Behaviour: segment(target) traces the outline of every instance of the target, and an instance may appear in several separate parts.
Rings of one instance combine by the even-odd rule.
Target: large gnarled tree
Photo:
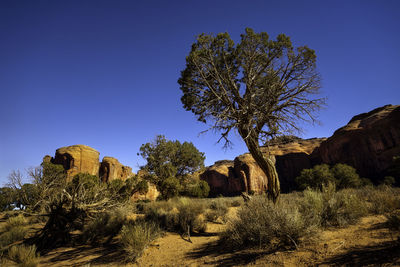
[[[270,40],[267,33],[256,33],[251,29],[247,28],[245,34],[241,34],[241,41],[236,45],[227,33],[221,33],[215,36],[203,34],[199,35],[186,59],[186,68],[181,72],[181,76],[178,82],[183,93],[181,100],[185,109],[193,112],[199,120],[205,123],[211,121],[210,128],[221,132],[221,140],[226,140],[225,146],[229,144],[228,136],[231,130],[236,129],[245,142],[252,156],[266,175],[268,182],[267,195],[275,202],[279,196],[280,188],[278,176],[274,164],[270,158],[263,155],[260,149],[260,143],[264,143],[274,137],[300,131],[299,121],[315,122],[315,113],[324,103],[324,99],[313,96],[319,93],[320,85],[320,77],[316,69],[316,56],[314,51],[306,46],[294,48],[289,38],[283,34],[278,35],[276,40]]]

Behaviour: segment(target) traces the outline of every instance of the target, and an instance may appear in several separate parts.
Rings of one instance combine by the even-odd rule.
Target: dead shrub
[[[400,209],[400,192],[399,188],[394,188],[386,185],[382,185],[377,187],[367,187],[360,189],[358,193],[359,197],[363,199],[368,202],[369,206],[369,212],[375,214],[381,214],[388,213],[392,212],[397,209]]]

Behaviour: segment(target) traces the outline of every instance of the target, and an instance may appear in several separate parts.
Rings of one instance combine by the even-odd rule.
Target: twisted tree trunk
[[[274,162],[270,158],[266,158],[261,151],[258,143],[258,139],[254,137],[248,135],[246,131],[242,130],[243,131],[239,131],[240,135],[242,136],[251,155],[267,177],[267,195],[275,204],[280,194],[280,184],[278,174],[276,170]]]

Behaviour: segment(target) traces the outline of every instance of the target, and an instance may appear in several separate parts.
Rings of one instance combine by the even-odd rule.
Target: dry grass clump
[[[16,264],[12,266],[27,267],[34,267],[38,266],[39,262],[39,255],[36,251],[36,246],[31,246],[20,245],[16,246],[12,246],[8,251],[8,259]]]
[[[370,213],[375,214],[383,214],[392,212],[400,208],[400,188],[395,188],[386,185],[382,185],[377,187],[366,187],[359,189],[357,193],[360,199],[362,199],[368,202],[368,209]]]
[[[205,215],[206,219],[211,222],[217,222],[219,218],[222,222],[226,222],[226,215],[228,211],[228,207],[226,201],[220,198],[217,198],[210,203],[209,208],[206,212]]]
[[[206,222],[204,216],[202,216],[205,210],[205,206],[203,202],[187,198],[180,198],[178,199],[171,199],[167,201],[148,203],[144,206],[143,211],[147,220],[158,223],[163,228],[172,231],[177,231],[180,233],[185,233],[189,230],[190,233],[197,232],[204,232],[206,228]]]
[[[123,226],[120,232],[122,248],[126,252],[125,259],[130,262],[135,262],[142,254],[145,248],[155,239],[160,236],[161,232],[160,228],[156,223],[152,222],[147,222],[143,220],[138,220],[133,224],[127,224]]]
[[[308,224],[295,205],[290,205],[285,201],[280,201],[275,205],[263,197],[253,197],[253,199],[238,210],[238,216],[236,220],[231,221],[226,231],[221,236],[222,243],[226,244],[234,248],[251,247],[255,247],[271,249],[284,246],[297,247],[301,239],[306,236],[311,235],[314,230],[312,226]]]
[[[19,241],[23,240],[28,230],[26,226],[28,224],[28,220],[22,215],[21,214],[13,217],[9,217],[1,229],[0,240],[0,248],[3,249],[8,246],[18,241]]]
[[[341,227],[350,224],[356,223],[359,218],[367,214],[367,208],[364,202],[356,194],[354,190],[348,189],[336,192],[334,184],[330,184],[324,187],[321,191],[316,191],[308,189],[303,192],[303,198],[298,204],[301,212],[308,223],[323,227],[332,226],[337,226]]]

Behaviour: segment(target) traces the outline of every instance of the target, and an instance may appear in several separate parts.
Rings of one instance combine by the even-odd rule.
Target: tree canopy
[[[221,140],[225,140],[225,146],[230,144],[228,136],[232,130],[236,130],[243,139],[254,159],[265,173],[268,179],[268,196],[275,201],[279,194],[279,181],[273,162],[261,153],[259,145],[276,136],[302,131],[298,121],[315,122],[315,113],[324,103],[324,98],[312,97],[320,92],[320,76],[316,69],[316,58],[315,51],[305,46],[294,48],[289,37],[283,34],[278,35],[276,40],[271,40],[266,32],[256,33],[251,29],[247,28],[241,36],[241,41],[236,45],[227,33],[220,33],[215,36],[204,34],[199,35],[186,59],[186,68],[181,72],[181,76],[178,82],[183,93],[181,100],[185,109],[194,113],[199,121],[206,123],[210,122],[210,129],[221,132]]]
[[[190,175],[204,167],[204,162],[205,158],[204,153],[200,152],[191,142],[168,141],[163,135],[158,135],[153,142],[151,142],[144,144],[140,147],[140,155],[147,161],[146,165],[141,168],[149,174],[149,180],[156,184],[165,198],[168,198],[178,194],[181,186],[184,186]]]

